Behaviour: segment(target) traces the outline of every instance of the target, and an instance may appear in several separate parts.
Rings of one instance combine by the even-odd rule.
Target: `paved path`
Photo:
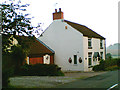
[[[79,78],[83,78],[90,77],[98,75],[105,73],[107,72],[103,71],[105,72],[101,71],[103,72],[67,72],[63,73],[66,75],[64,76],[70,77]]]
[[[60,85],[55,88],[106,88],[107,89],[113,85],[117,83],[118,83],[118,71],[111,71],[100,75],[91,77],[84,79],[80,79],[70,83],[68,83],[61,85]]]

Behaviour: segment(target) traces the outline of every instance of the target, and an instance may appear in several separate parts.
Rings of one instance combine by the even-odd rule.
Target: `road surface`
[[[68,83],[54,87],[57,88],[102,88],[107,89],[114,85],[118,83],[118,71],[109,71],[109,72],[99,75],[91,77],[84,79],[80,79],[76,81],[69,83]],[[115,87],[115,88],[119,88],[117,87],[119,86]]]

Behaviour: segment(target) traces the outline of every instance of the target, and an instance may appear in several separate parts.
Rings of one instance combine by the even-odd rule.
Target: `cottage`
[[[55,11],[53,14],[53,21],[49,26],[42,34],[38,39],[45,43],[47,45],[55,51],[55,58],[54,63],[61,67],[62,70],[65,71],[71,70],[72,71],[90,71],[92,70],[92,66],[99,64],[99,60],[101,59],[105,59],[105,38],[102,36],[98,34],[89,28],[83,25],[81,25],[77,23],[72,22],[64,19],[64,14],[61,10],[61,8],[60,7],[58,12],[56,8]]]

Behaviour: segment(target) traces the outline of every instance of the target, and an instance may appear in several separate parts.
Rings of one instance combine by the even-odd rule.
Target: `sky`
[[[101,35],[106,38],[106,46],[113,45],[114,43],[118,43],[118,3],[120,0],[21,0],[22,3],[27,3],[31,5],[27,8],[27,12],[31,14],[34,18],[32,19],[32,23],[33,25],[37,25],[38,23],[42,23],[41,26],[41,27],[44,31],[53,21],[52,14],[55,10],[55,8],[61,8],[64,13],[64,19],[67,20],[80,24],[84,25]]]

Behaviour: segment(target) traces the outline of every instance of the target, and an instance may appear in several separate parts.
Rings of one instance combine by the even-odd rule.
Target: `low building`
[[[37,63],[45,64],[54,64],[54,56],[55,52],[41,41],[37,39],[34,37],[35,38],[24,36],[15,36],[14,38],[12,34],[10,38],[11,39],[9,39],[11,43],[6,49],[10,51],[8,52],[11,52],[11,48],[14,44],[15,46],[19,45],[20,42],[18,41],[23,41],[24,45],[28,46],[29,48],[29,53],[27,57],[26,56],[26,61],[22,63],[33,64],[39,64]],[[7,38],[7,35],[3,35],[6,36]]]
[[[51,49],[41,41],[37,39],[34,40],[36,41],[32,41],[28,44],[30,44],[30,52],[27,58],[27,64],[35,64],[39,63],[44,64],[54,64],[54,51]]]

